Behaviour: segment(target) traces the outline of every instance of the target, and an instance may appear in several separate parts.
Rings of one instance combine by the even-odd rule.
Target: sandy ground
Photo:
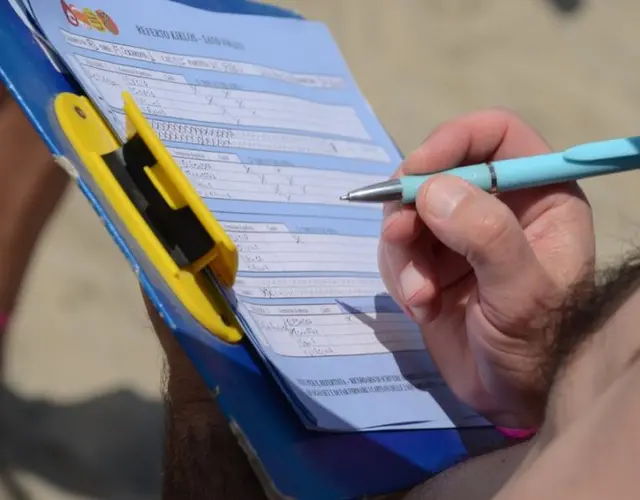
[[[3,421],[0,454],[0,498],[50,500],[97,498],[137,499],[158,497],[161,418],[159,395],[161,357],[153,335],[148,329],[134,277],[84,199],[73,189],[45,233],[25,288],[21,308],[11,336],[8,385],[0,405]],[[640,1],[590,2],[574,13],[562,15],[546,0],[281,0],[277,3],[328,23],[367,98],[404,152],[410,152],[438,123],[474,109],[497,105],[515,109],[542,131],[557,149],[574,143],[637,133],[640,122],[640,75],[635,67],[640,51],[637,21],[640,16]],[[607,259],[617,254],[636,237],[640,181],[637,173],[584,183],[595,210],[600,256]]]

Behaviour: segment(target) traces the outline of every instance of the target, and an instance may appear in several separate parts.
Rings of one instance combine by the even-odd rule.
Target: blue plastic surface
[[[480,164],[478,165],[464,166],[453,169],[448,172],[449,175],[455,175],[480,188],[489,191],[492,186],[491,174],[487,164]],[[402,201],[407,204],[415,202],[417,196],[422,185],[435,175],[434,174],[426,175],[404,176],[400,178],[401,185],[403,190],[402,195]]]
[[[19,102],[53,153],[70,158],[80,173],[79,186],[128,260],[146,292],[193,362],[210,389],[219,389],[219,400],[227,416],[240,427],[277,488],[283,495],[302,500],[348,499],[405,489],[423,481],[432,474],[468,456],[499,447],[504,441],[493,429],[382,432],[342,434],[312,432],[304,428],[249,343],[232,346],[220,342],[195,322],[171,293],[97,191],[58,128],[52,112],[52,101],[59,92],[79,92],[75,84],[56,71],[7,2],[0,2],[0,44],[3,48],[0,58],[0,76]],[[279,16],[298,16],[288,11],[241,0],[181,0],[191,6],[226,12]]]

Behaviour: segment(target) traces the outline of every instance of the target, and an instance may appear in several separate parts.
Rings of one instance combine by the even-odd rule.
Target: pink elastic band
[[[503,434],[503,435],[512,439],[526,439],[531,437],[536,434],[538,430],[537,428],[531,429],[516,429],[501,427],[496,426],[496,429]]]
[[[9,321],[9,315],[0,312],[0,329],[1,329],[6,326]]]

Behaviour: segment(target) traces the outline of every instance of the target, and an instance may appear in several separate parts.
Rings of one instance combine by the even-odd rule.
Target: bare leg
[[[7,321],[15,307],[22,283],[38,238],[65,191],[68,181],[68,175],[53,162],[51,154],[18,105],[9,94],[4,87],[0,87],[0,364],[2,353]]]
[[[269,495],[269,479],[256,474],[228,425],[222,412],[177,342],[149,301],[144,298],[151,322],[165,353],[167,362],[166,385],[166,423],[163,496],[163,500],[203,500],[211,498],[224,498],[228,500],[267,500],[275,497]],[[373,497],[368,500],[451,500],[471,498],[475,500],[489,500],[504,484],[521,461],[529,447],[525,444],[487,455],[478,460],[470,460],[442,474],[411,492],[401,492]]]
[[[167,365],[165,395],[165,441],[163,487],[162,500],[201,500],[218,498],[228,500],[268,500],[248,460],[227,423],[222,411],[173,335],[159,316],[153,306],[145,297],[145,301],[151,322],[166,356]]]

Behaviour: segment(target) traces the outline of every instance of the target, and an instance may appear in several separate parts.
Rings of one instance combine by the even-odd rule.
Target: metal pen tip
[[[370,185],[365,187],[349,191],[344,195],[340,197],[340,200],[352,202],[356,203],[375,202],[394,201],[402,199],[403,188],[401,182],[397,179],[392,180]]]

